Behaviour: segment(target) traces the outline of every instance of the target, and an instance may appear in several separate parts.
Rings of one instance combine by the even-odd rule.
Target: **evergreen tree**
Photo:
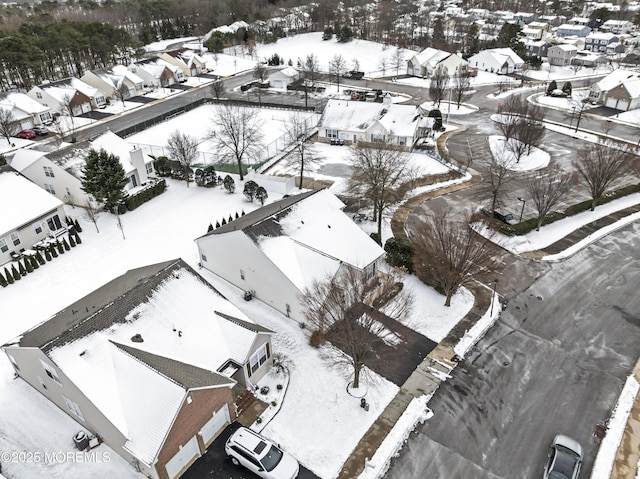
[[[40,251],[37,251],[35,257],[38,262],[40,265],[44,265],[46,261],[45,260],[42,255]]]
[[[221,225],[219,221],[217,221],[215,226],[216,228],[216,229],[220,227]]]
[[[82,232],[82,228],[76,218],[74,221],[75,231],[80,232]]]
[[[63,244],[64,250],[68,251],[70,250],[70,246],[66,238],[63,238]]]
[[[222,183],[223,183],[224,188],[230,193],[234,193],[235,189],[235,182],[233,179],[230,175],[226,175]]]
[[[238,219],[239,217],[239,215],[237,211],[236,211],[235,215],[235,219]]]
[[[572,93],[572,86],[571,82],[567,81],[568,82],[565,82],[562,88],[562,91],[568,96],[566,97],[571,97]]]
[[[21,276],[26,276],[27,272],[26,268],[25,267],[21,261],[18,261],[18,269]]]
[[[5,287],[9,284],[8,283],[4,276],[0,272],[0,286]]]
[[[29,259],[30,262],[33,270],[37,269],[41,266],[40,265],[38,261],[35,256],[30,256]]]
[[[72,234],[69,234],[69,243],[71,247],[75,247],[76,245],[76,243],[74,239]]]
[[[58,240],[56,240],[56,246],[58,253],[62,255],[63,254],[65,253],[65,248],[64,248],[62,243]]]
[[[241,211],[241,216],[244,216],[245,214],[244,210]]]
[[[11,272],[14,280],[17,281],[21,279],[21,276],[18,270],[16,269],[15,264],[12,264],[11,268]]]
[[[24,264],[26,271],[26,273],[32,273],[34,269],[32,265],[31,258],[32,257],[27,256],[26,258],[25,256]]]
[[[256,191],[255,196],[260,202],[262,206],[264,205],[264,201],[268,198],[268,194],[265,188],[261,186],[259,186]]]
[[[434,48],[439,49],[443,49],[446,45],[446,41],[444,33],[443,23],[441,18],[436,18],[436,19],[433,25],[432,36],[432,43]]]
[[[11,272],[5,266],[4,270],[5,276],[9,284],[13,284],[15,281],[15,280]]]
[[[86,193],[90,194],[99,202],[104,203],[106,208],[110,210],[123,200],[124,196],[124,188],[129,181],[122,166],[118,157],[112,154],[108,153],[103,149],[99,151],[91,149],[86,159],[85,166],[82,170],[83,178],[81,187]]]
[[[230,214],[228,221],[228,223],[232,222],[233,220],[233,218]]]
[[[551,95],[552,92],[557,89],[557,82],[554,80],[552,80],[549,84],[547,89],[546,92],[547,95]]]
[[[81,244],[82,242],[77,230],[75,231],[74,232],[74,238],[77,245]]]
[[[58,252],[55,244],[51,243],[49,247],[50,252],[53,258],[57,258],[58,256]]]
[[[213,223],[209,223],[209,225],[207,231],[208,232],[210,232],[214,230],[214,228],[212,224]]]
[[[50,248],[46,248],[45,251],[45,255],[46,261],[50,261],[52,260],[52,256],[50,250]]]
[[[255,181],[251,180],[250,180],[245,183],[243,193],[248,200],[252,202],[254,198],[258,185]]]
[[[223,218],[221,224],[222,225],[226,225],[227,223],[225,218]]]

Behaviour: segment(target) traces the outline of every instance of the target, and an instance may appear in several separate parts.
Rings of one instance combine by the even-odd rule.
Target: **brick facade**
[[[201,429],[224,404],[228,404],[231,420],[235,419],[235,410],[230,386],[191,391],[187,394],[193,399],[190,404],[185,401],[168,434],[167,439],[160,452],[156,466],[156,470],[160,479],[169,479],[165,466],[178,452],[181,446],[188,442],[193,436],[197,436],[201,454],[205,453],[205,447],[198,433]]]

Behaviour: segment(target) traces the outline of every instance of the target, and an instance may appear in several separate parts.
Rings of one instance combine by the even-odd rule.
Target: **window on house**
[[[43,361],[41,359],[41,364],[47,376],[54,381],[60,385],[61,385],[61,382],[58,375],[56,370]]]
[[[252,375],[266,362],[269,357],[270,353],[267,343],[264,343],[250,358],[249,363],[249,367],[250,375]]]
[[[338,131],[336,130],[325,129],[326,135],[326,137],[329,138],[338,138]]]
[[[53,185],[44,183],[46,184],[43,185],[45,190],[50,193],[50,194],[55,195],[55,190],[53,186]]]
[[[38,221],[33,224],[34,230],[36,234],[38,234],[42,233],[43,229],[42,227],[42,223]]]
[[[201,253],[201,259],[203,262],[207,262],[207,258],[205,254],[203,253]]]
[[[43,166],[44,172],[45,172],[45,176],[49,177],[53,177],[55,176],[52,168],[48,166]]]
[[[49,228],[51,231],[55,231],[63,227],[62,226],[62,225],[59,218],[57,214],[47,219],[47,223]]]
[[[70,399],[64,396],[63,397],[64,401],[70,411],[79,418],[84,421],[84,418],[80,409],[77,403],[76,403]]]
[[[153,169],[153,163],[151,162],[147,162],[145,166],[146,166],[146,172],[148,175],[153,174],[154,170]]]
[[[372,133],[371,137],[371,141],[374,142],[384,142],[385,140],[385,135],[378,133]]]
[[[9,250],[6,240],[4,238],[0,238],[0,252],[5,253]]]
[[[42,93],[40,92],[36,92],[36,96],[38,99],[42,99],[43,97],[42,98]]]
[[[240,270],[240,276],[242,280],[245,280],[245,274],[243,270]]]
[[[407,137],[405,136],[399,136],[398,139],[398,145],[403,146],[407,145]]]
[[[20,238],[17,232],[15,232],[10,234],[11,242],[12,242],[14,246],[19,246],[21,242]]]
[[[48,388],[45,383],[42,377],[40,376],[38,376],[38,379],[43,389],[48,390]]]
[[[12,355],[7,353],[7,355],[12,365],[16,371],[19,371],[20,369],[15,359]]]
[[[51,121],[51,115],[49,112],[45,112],[45,113],[40,114],[40,118],[43,123],[45,123]]]

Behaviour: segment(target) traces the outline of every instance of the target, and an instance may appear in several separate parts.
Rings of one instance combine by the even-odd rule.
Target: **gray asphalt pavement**
[[[592,245],[565,262],[552,265],[540,279],[510,301],[501,318],[436,393],[429,405],[436,415],[416,430],[385,477],[390,479],[411,477],[452,478],[540,478],[549,443],[555,434],[564,433],[576,438],[585,447],[585,463],[580,477],[586,479],[589,475],[600,440],[593,435],[597,425],[607,420],[625,381],[640,353],[640,297],[637,293],[637,279],[640,265],[636,255],[640,242],[640,225],[630,225]]]

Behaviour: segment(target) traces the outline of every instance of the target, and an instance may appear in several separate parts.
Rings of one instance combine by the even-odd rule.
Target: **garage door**
[[[200,457],[200,452],[196,436],[195,436],[189,440],[172,459],[168,461],[165,467],[168,475],[170,479],[173,479],[186,470],[186,468],[192,464],[196,458]]]
[[[605,104],[606,107],[613,108],[617,108],[617,102],[618,102],[616,98],[607,98]]]
[[[203,427],[200,432],[202,438],[205,445],[208,446],[213,440],[222,430],[226,425],[230,423],[229,410],[226,403],[221,409],[217,411],[214,415]]]
[[[20,122],[20,127],[22,130],[27,129],[32,129],[34,125],[33,126],[33,121],[29,119],[28,119]]]
[[[621,99],[618,102],[617,108],[618,110],[627,111],[629,110],[629,103],[627,100]]]

